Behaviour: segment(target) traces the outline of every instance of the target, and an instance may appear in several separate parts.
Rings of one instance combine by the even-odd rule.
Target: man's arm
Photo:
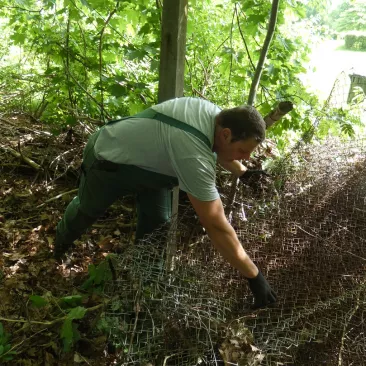
[[[194,208],[214,245],[220,253],[232,266],[236,268],[247,278],[250,289],[254,296],[254,303],[252,307],[254,309],[267,306],[276,302],[277,296],[268,283],[262,274],[247,254],[241,245],[234,230],[227,220],[224,214],[224,210],[220,199],[207,202],[201,201],[188,194],[190,200]]]
[[[189,194],[187,194],[200,220],[212,242],[221,255],[234,267],[240,271],[246,278],[255,278],[258,274],[258,269],[243,248],[234,230],[225,217],[224,211],[221,200],[219,198],[213,201],[201,201]]]
[[[243,175],[247,170],[247,169],[241,162],[237,160],[229,161],[225,161],[218,159],[218,163],[225,169],[232,173],[234,176],[239,177]]]

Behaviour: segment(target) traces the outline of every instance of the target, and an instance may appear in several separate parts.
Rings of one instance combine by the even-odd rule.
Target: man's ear
[[[224,128],[222,131],[223,137],[224,135],[225,140],[230,140],[231,142],[231,130],[228,128]]]

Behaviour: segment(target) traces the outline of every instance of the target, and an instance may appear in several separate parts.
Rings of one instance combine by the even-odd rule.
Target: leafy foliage
[[[81,289],[94,292],[100,292],[103,288],[106,282],[113,280],[113,259],[116,258],[112,255],[110,255],[96,267],[93,263],[89,265],[88,270],[89,278],[82,284]]]
[[[0,361],[9,361],[13,359],[13,356],[17,354],[17,352],[12,350],[12,346],[9,342],[10,338],[10,335],[6,333],[1,322],[0,323]]]
[[[346,49],[355,50],[359,50],[366,51],[366,33],[364,34],[346,34],[345,37],[345,47]]]
[[[73,322],[73,320],[77,320],[81,319],[85,316],[86,312],[86,308],[78,306],[79,307],[72,308],[68,314],[62,325],[60,335],[63,340],[64,348],[64,352],[69,352],[71,348],[72,344],[80,339],[80,334],[78,330],[78,325]]]
[[[73,321],[83,319],[87,311],[87,310],[82,304],[83,296],[78,294],[75,295],[65,296],[57,299],[56,303],[58,304],[57,309],[62,309],[68,314],[59,319],[63,320],[60,330],[60,337],[63,342],[63,348],[64,352],[70,352],[72,345],[80,339],[80,334],[78,330],[78,324]],[[31,295],[30,298],[32,305],[39,308],[42,307],[49,306],[49,311],[52,311],[51,304],[49,298],[43,296],[35,295]],[[0,341],[1,343],[1,336]]]
[[[46,306],[48,303],[48,301],[44,298],[42,296],[36,295],[31,295],[30,298],[31,301],[33,306],[38,307],[38,308]]]
[[[3,109],[20,109],[53,126],[57,130],[80,123],[133,114],[157,102],[161,14],[161,2],[153,0],[138,0],[133,2],[108,0],[13,0],[0,7],[3,53],[12,55],[4,59],[0,74],[2,89],[9,97],[2,100]],[[185,82],[185,95],[204,97],[223,107],[229,107],[245,103],[267,29],[271,3],[266,0],[250,0],[242,2],[232,0],[208,1],[193,1],[189,3]],[[282,100],[289,99],[295,102],[296,111],[287,116],[283,121],[269,132],[270,136],[276,138],[280,147],[288,144],[288,136],[306,131],[312,123],[309,103],[315,109],[320,102],[305,90],[297,75],[305,72],[304,66],[312,43],[324,21],[329,4],[326,0],[304,2],[288,0],[281,2],[275,34],[264,67],[257,98],[257,108],[265,115]]]
[[[366,0],[346,0],[338,5],[338,7],[330,14],[329,25],[339,32],[350,31],[364,31],[366,28]]]

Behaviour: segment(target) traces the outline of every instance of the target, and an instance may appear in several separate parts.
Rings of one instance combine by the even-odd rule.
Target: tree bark
[[[185,53],[186,45],[187,14],[188,8],[188,0],[164,0],[163,6],[161,41],[160,69],[158,99],[159,103],[172,98],[183,96],[184,86]],[[174,269],[174,263],[177,249],[176,242],[176,234],[178,213],[179,191],[179,187],[173,188],[172,211],[172,220],[170,229],[168,235],[166,268],[170,271]]]
[[[279,4],[279,0],[273,0],[270,18],[267,33],[256,68],[255,73],[251,86],[248,99],[248,104],[253,105],[255,101],[258,87],[260,81],[264,63],[267,56],[268,50],[274,34],[275,28],[277,21],[277,17]]]
[[[258,87],[262,75],[263,67],[275,29],[277,21],[277,17],[279,4],[279,0],[273,0],[270,18],[267,33],[261,52],[255,71],[255,74],[253,78],[248,98],[247,104],[253,106],[255,101]],[[276,121],[280,119],[284,114],[281,115],[282,112],[277,108],[264,118],[266,123],[266,129],[270,126]],[[232,210],[231,207],[234,201],[238,178],[233,177],[231,187],[231,189],[227,206],[230,212],[229,217],[230,218]]]

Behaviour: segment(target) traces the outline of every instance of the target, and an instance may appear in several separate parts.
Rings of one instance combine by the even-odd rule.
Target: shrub
[[[364,33],[357,32],[357,33],[350,34],[346,34],[344,40],[345,38],[345,48],[348,49],[353,50],[366,51],[366,34]]]

